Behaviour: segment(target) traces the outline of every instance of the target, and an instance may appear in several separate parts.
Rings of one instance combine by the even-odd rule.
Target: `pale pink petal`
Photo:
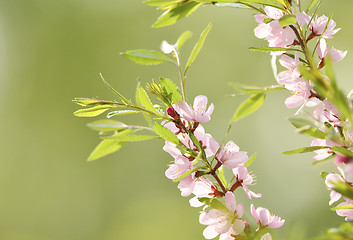
[[[235,219],[233,225],[233,227],[234,235],[238,235],[243,232],[243,231],[245,227],[245,225],[243,221],[239,219]]]
[[[173,52],[174,50],[173,46],[168,43],[169,42],[163,41],[162,42],[160,47],[162,52],[166,54],[169,54]]]
[[[338,201],[342,196],[341,194],[334,191],[331,191],[330,196],[329,206],[330,205],[334,204],[333,203]]]
[[[283,220],[279,220],[280,218],[277,219],[276,217],[276,220],[273,222],[269,223],[268,228],[277,228],[282,227],[285,222],[284,218]]]
[[[286,106],[289,108],[294,108],[298,107],[304,103],[305,102],[305,98],[301,96],[295,95],[291,95],[293,96],[288,97],[285,101]]]
[[[258,14],[256,15],[255,16],[255,21],[260,24],[264,22],[265,18],[267,18],[267,16],[263,14]]]
[[[236,200],[234,194],[232,192],[228,191],[225,195],[225,201],[227,209],[231,211],[231,212],[235,212],[236,208]]]
[[[204,205],[204,203],[200,202],[196,196],[194,197],[189,200],[190,206],[195,207],[200,207]]]
[[[294,41],[296,37],[296,36],[293,30],[289,27],[285,27],[282,32],[282,40],[285,45],[291,45]]]
[[[198,96],[196,96],[194,100],[193,108],[195,113],[195,115],[200,115],[204,113],[206,111],[207,105],[208,100],[206,96],[200,95]]]
[[[271,28],[269,24],[261,23],[263,24],[261,24],[254,29],[255,36],[260,39],[262,39],[268,37],[271,33]]]
[[[309,17],[306,13],[297,13],[296,16],[297,24],[298,22],[299,26],[304,26],[304,25],[309,23],[310,19],[310,15]]]
[[[280,9],[269,6],[266,6],[264,9],[265,12],[268,17],[273,19],[277,19],[277,20],[281,18],[284,14]]]
[[[239,219],[240,218],[243,216],[244,212],[244,208],[242,204],[241,203],[237,205],[236,210],[236,215]]]
[[[265,226],[268,225],[269,221],[269,218],[270,214],[268,210],[264,208],[260,208],[259,214],[260,220],[261,225]]]
[[[338,62],[342,60],[347,55],[347,51],[344,51],[344,52],[340,50],[335,49],[332,49],[328,50],[327,54],[331,56],[332,63],[333,62]]]
[[[184,101],[180,101],[173,105],[173,107],[178,113],[179,114],[188,121],[195,121],[194,116],[194,112],[192,108]]]
[[[326,56],[328,50],[328,46],[325,40],[325,39],[322,38],[319,42],[319,44],[317,48],[318,55],[320,59],[324,59]]]
[[[259,223],[260,219],[260,218],[253,204],[252,203],[250,207],[251,213],[257,223]]]
[[[204,237],[207,239],[212,239],[219,235],[219,233],[215,231],[215,230],[214,226],[208,226],[203,232]]]
[[[262,236],[260,240],[272,240],[272,237],[270,233],[266,233],[266,234]]]

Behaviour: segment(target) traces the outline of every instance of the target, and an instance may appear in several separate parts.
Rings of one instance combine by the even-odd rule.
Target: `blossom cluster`
[[[208,97],[200,95],[195,98],[193,106],[189,106],[185,101],[180,101],[167,109],[167,113],[171,117],[171,121],[164,124],[164,126],[173,132],[184,146],[182,147],[170,142],[166,141],[163,149],[172,156],[174,160],[164,174],[170,179],[176,179],[180,181],[178,187],[184,197],[195,195],[189,200],[192,207],[203,207],[200,217],[200,223],[204,225],[208,225],[203,234],[206,239],[212,239],[219,235],[221,240],[230,240],[243,232],[248,223],[243,218],[244,207],[240,202],[238,205],[235,199],[234,192],[237,188],[242,188],[249,199],[261,197],[261,194],[256,194],[247,187],[254,183],[254,177],[244,164],[247,162],[248,158],[247,152],[242,151],[232,140],[223,146],[218,143],[210,134],[206,133],[204,127],[200,124],[208,122],[214,109],[213,103],[207,108]],[[256,209],[251,204],[251,212],[254,219],[258,224],[258,228],[276,228],[280,227],[284,224],[284,220],[276,216],[271,215],[267,209],[260,207]],[[229,169],[233,172],[235,183],[231,182],[227,185],[224,177],[218,177],[222,172],[224,167]],[[217,205],[211,204],[201,199],[212,199],[225,197],[225,206],[221,203]],[[199,162],[206,163],[203,167],[195,167]],[[217,182],[212,182],[207,176],[213,177]],[[197,156],[191,156],[190,151],[195,152]],[[201,155],[200,146],[204,152],[205,156]],[[192,135],[196,138],[197,143],[192,139]],[[207,159],[212,159],[211,163]],[[214,160],[216,164],[212,166]],[[182,149],[190,150],[189,152]]]
[[[292,93],[285,101],[285,105],[289,108],[295,108],[299,107],[298,113],[305,107],[315,107],[312,118],[315,119],[315,124],[320,132],[327,133],[327,137],[312,140],[312,147],[319,147],[315,152],[314,160],[321,161],[335,155],[335,164],[341,175],[333,173],[328,174],[325,182],[329,190],[331,190],[330,199],[330,205],[339,200],[343,195],[333,190],[335,186],[334,182],[339,182],[352,186],[353,182],[353,157],[331,150],[334,146],[343,148],[349,150],[353,150],[353,129],[349,125],[348,120],[342,117],[336,106],[328,99],[322,96],[315,90],[314,85],[310,80],[303,77],[300,68],[303,64],[307,64],[312,68],[320,69],[324,67],[329,56],[331,62],[339,62],[347,55],[347,51],[343,51],[328,47],[326,39],[331,39],[340,29],[336,27],[336,23],[330,18],[324,15],[319,17],[312,17],[304,12],[299,12],[295,14],[296,24],[285,26],[281,26],[279,22],[283,16],[290,14],[274,7],[268,6],[264,8],[265,14],[260,14],[255,16],[256,22],[260,23],[255,29],[255,36],[268,41],[270,47],[280,47],[285,51],[272,52],[272,55],[282,55],[278,62],[287,70],[278,73],[276,81]],[[310,66],[313,61],[312,57],[308,51],[308,41],[314,41],[315,49],[318,61],[316,65]],[[338,215],[345,216],[347,221],[353,220],[353,209],[339,209],[336,211]],[[302,51],[296,51],[294,55],[288,54],[285,50],[296,46],[300,46]],[[352,205],[353,200],[343,196],[344,201],[337,206]],[[300,58],[300,52],[302,52],[304,59]],[[327,75],[324,80],[328,80]]]

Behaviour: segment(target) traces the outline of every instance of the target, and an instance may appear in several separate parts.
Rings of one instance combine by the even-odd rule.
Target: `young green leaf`
[[[148,50],[138,49],[136,50],[132,50],[121,53],[121,54],[129,60],[135,63],[143,65],[155,65],[168,62],[171,63],[175,63],[174,60],[168,57],[162,53],[157,51],[152,50]]]
[[[234,122],[239,120],[251,114],[257,110],[263,105],[265,98],[266,95],[262,93],[254,95],[253,95],[241,104],[236,111],[232,118],[231,122]]]
[[[257,155],[257,153],[254,153],[246,162],[244,165],[245,167],[249,167],[253,162],[255,159]]]
[[[131,101],[130,101],[121,94],[110,85],[105,79],[102,74],[101,72],[100,75],[101,79],[106,86],[114,93],[126,104],[132,104]]]
[[[332,146],[334,147],[331,147],[332,151],[337,152],[349,157],[353,157],[353,152],[345,148],[336,146]]]
[[[282,85],[276,85],[264,87],[260,87],[247,85],[234,82],[236,83],[230,83],[231,87],[235,90],[235,94],[232,94],[232,96],[236,96],[251,95],[261,93],[271,92],[272,91],[283,90],[286,88]]]
[[[207,205],[208,206],[212,207],[210,208],[218,209],[222,210],[229,211],[223,203],[222,203],[218,200],[214,198],[198,198],[199,201]]]
[[[197,2],[193,1],[187,1],[189,2],[184,2],[176,5],[164,12],[157,20],[153,25],[155,28],[167,26],[175,24],[177,21],[188,16],[192,13],[197,10],[197,8],[201,6],[201,4]]]
[[[353,205],[343,205],[341,206],[337,206],[333,208],[330,209],[333,211],[334,211],[342,209],[353,209]]]
[[[179,101],[183,100],[180,92],[176,85],[171,80],[164,78],[160,78],[160,84],[164,92],[164,93],[171,102],[172,103],[174,104],[178,102]]]
[[[159,123],[155,122],[153,126],[154,129],[157,135],[158,135],[165,140],[177,145],[181,144],[180,140],[178,138],[172,131],[167,128],[163,126]]]
[[[113,105],[103,105],[101,106],[95,106],[90,108],[80,109],[74,112],[74,115],[78,117],[94,117],[99,115],[103,113],[109,109],[111,108],[115,108],[117,106]]]
[[[173,179],[173,182],[177,182],[193,173],[194,172],[195,172],[203,168],[206,168],[202,166],[198,166],[200,167],[196,167],[192,169],[187,171],[177,178]]]
[[[145,90],[141,87],[139,87],[137,94],[138,94],[140,103],[144,108],[152,112],[153,112],[157,113],[148,95]]]
[[[191,38],[192,34],[193,33],[189,31],[185,31],[178,39],[176,43],[177,47],[178,52],[179,51],[183,44],[190,38]]]
[[[140,111],[130,110],[116,110],[118,111],[113,111],[108,113],[107,116],[107,118],[110,118],[114,116],[118,116],[125,115],[134,114],[141,113]]]
[[[175,4],[181,1],[179,0],[148,0],[144,2],[146,4],[151,6],[162,7],[163,7]]]
[[[353,200],[353,187],[346,183],[340,182],[342,181],[338,181],[336,182],[330,182],[335,186],[332,189],[337,192],[342,194],[344,196],[349,198]]]
[[[327,176],[329,173],[322,171],[320,174],[321,177],[325,180]]]
[[[126,144],[126,142],[122,142],[107,140],[103,140],[93,151],[90,155],[88,159],[88,161],[93,161],[100,158],[117,151]],[[114,135],[115,136],[121,136],[130,134],[133,131],[130,129],[126,129],[128,130],[124,130]]]
[[[189,130],[187,130],[187,132],[190,138],[194,144],[197,148],[202,154],[203,159],[207,159],[205,151],[203,147],[199,141],[197,139],[193,133]]]
[[[81,106],[85,106],[85,107],[89,106],[93,107],[94,106],[105,105],[109,105],[114,104],[114,102],[102,100],[90,98],[76,98],[73,100],[72,101]]]
[[[285,27],[285,26],[297,24],[296,17],[294,14],[288,14],[290,15],[285,15],[279,19],[279,22],[280,26]]]
[[[249,50],[254,51],[269,52],[284,51],[288,52],[286,51],[295,51],[302,52],[302,50],[293,48],[289,48],[273,47],[250,47]]]
[[[141,97],[140,89],[142,89],[143,90],[141,86],[140,87],[140,82],[138,82],[136,90],[136,101],[137,105],[142,106],[142,101],[140,95]],[[150,114],[143,112],[143,116],[147,122],[149,126],[152,126],[152,119],[150,115]]]
[[[99,131],[107,131],[122,130],[127,128],[129,127],[125,124],[121,122],[113,120],[107,119],[101,119],[103,120],[98,120],[87,124],[88,127],[94,130]]]
[[[227,186],[228,185],[224,174],[224,167],[223,165],[218,169],[217,173],[218,171],[218,176],[224,186]]]
[[[298,133],[305,134],[316,138],[325,139],[327,135],[327,134],[318,129],[313,122],[307,119],[294,117],[293,118],[289,118],[289,120],[297,129]]]
[[[293,150],[283,152],[283,154],[290,155],[305,153],[311,152],[322,149],[326,149],[330,147],[324,146],[313,146],[311,147],[306,147],[300,148]]]
[[[102,139],[110,140],[126,142],[130,142],[141,141],[153,139],[160,138],[156,136],[140,135],[123,135],[119,136],[119,135],[117,136],[105,137]]]
[[[193,63],[200,51],[210,30],[212,26],[212,23],[210,23],[204,30],[201,34],[199,40],[194,47],[190,55],[186,65],[185,72],[185,74],[192,63]]]
[[[265,0],[216,0],[218,1],[210,0],[196,0],[199,2],[205,3],[209,3],[211,4],[215,2],[218,3],[230,3],[253,4],[251,3],[259,4],[267,6],[271,6],[282,10],[285,11],[285,10],[283,7],[269,1]]]
[[[315,4],[320,0],[312,0],[309,6],[308,7],[306,12],[308,12],[311,8],[315,6]]]

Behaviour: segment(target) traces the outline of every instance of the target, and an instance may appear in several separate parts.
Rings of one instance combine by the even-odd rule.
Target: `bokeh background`
[[[177,74],[173,66],[165,65],[149,67],[139,66],[129,62],[118,54],[123,51],[136,48],[158,49],[162,39],[173,43],[184,30],[191,30],[195,34],[182,50],[184,63],[199,35],[211,20],[214,24],[202,51],[190,70],[187,82],[187,92],[189,99],[201,94],[207,95],[216,106],[212,121],[206,125],[207,131],[220,141],[225,134],[227,122],[242,99],[227,97],[233,92],[227,83],[235,81],[262,86],[274,84],[268,54],[249,52],[248,47],[266,45],[263,41],[254,38],[253,30],[256,25],[251,11],[229,8],[203,7],[189,17],[170,27],[155,30],[151,26],[161,12],[136,0],[0,0],[0,147],[0,240],[136,240],[140,239],[157,240],[201,240],[204,227],[198,223],[199,209],[190,208],[187,199],[181,197],[177,185],[166,179],[164,173],[171,158],[162,149],[162,141],[141,142],[127,145],[117,153],[91,163],[85,160],[99,141],[97,133],[87,128],[86,124],[93,120],[75,118],[72,113],[78,108],[70,101],[75,97],[98,97],[113,100],[113,95],[102,83],[99,78],[100,71],[110,83],[126,96],[133,98],[138,77],[144,84],[161,76],[177,80]],[[330,171],[334,167],[329,163],[311,167],[312,155],[286,156],[280,152],[310,144],[311,138],[297,135],[286,119],[296,111],[287,109],[283,102],[289,93],[276,92],[268,96],[263,108],[251,117],[240,121],[233,126],[230,136],[241,148],[251,154],[257,151],[258,157],[252,167],[257,176],[257,185],[252,188],[255,192],[262,192],[264,197],[253,201],[256,206],[264,206],[287,220],[285,226],[277,232],[277,239],[306,239],[319,234],[326,228],[338,226],[344,220],[331,211],[328,205],[329,195],[319,174],[323,170]],[[321,12],[328,14],[334,12],[334,19],[342,29],[330,43],[339,49],[353,51],[352,13],[353,1],[349,0],[323,1]],[[352,88],[351,69],[353,57],[349,54],[344,61],[335,65],[340,85],[347,92]],[[243,193],[239,191],[238,200],[244,200],[247,213],[250,205]],[[131,117],[123,117],[121,121],[139,123],[144,121]]]

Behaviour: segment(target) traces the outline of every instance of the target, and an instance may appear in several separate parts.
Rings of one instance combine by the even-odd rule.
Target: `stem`
[[[224,193],[228,192],[227,191],[227,189],[226,189],[221,181],[215,172],[212,174],[211,172],[211,174],[216,180],[219,185]]]

